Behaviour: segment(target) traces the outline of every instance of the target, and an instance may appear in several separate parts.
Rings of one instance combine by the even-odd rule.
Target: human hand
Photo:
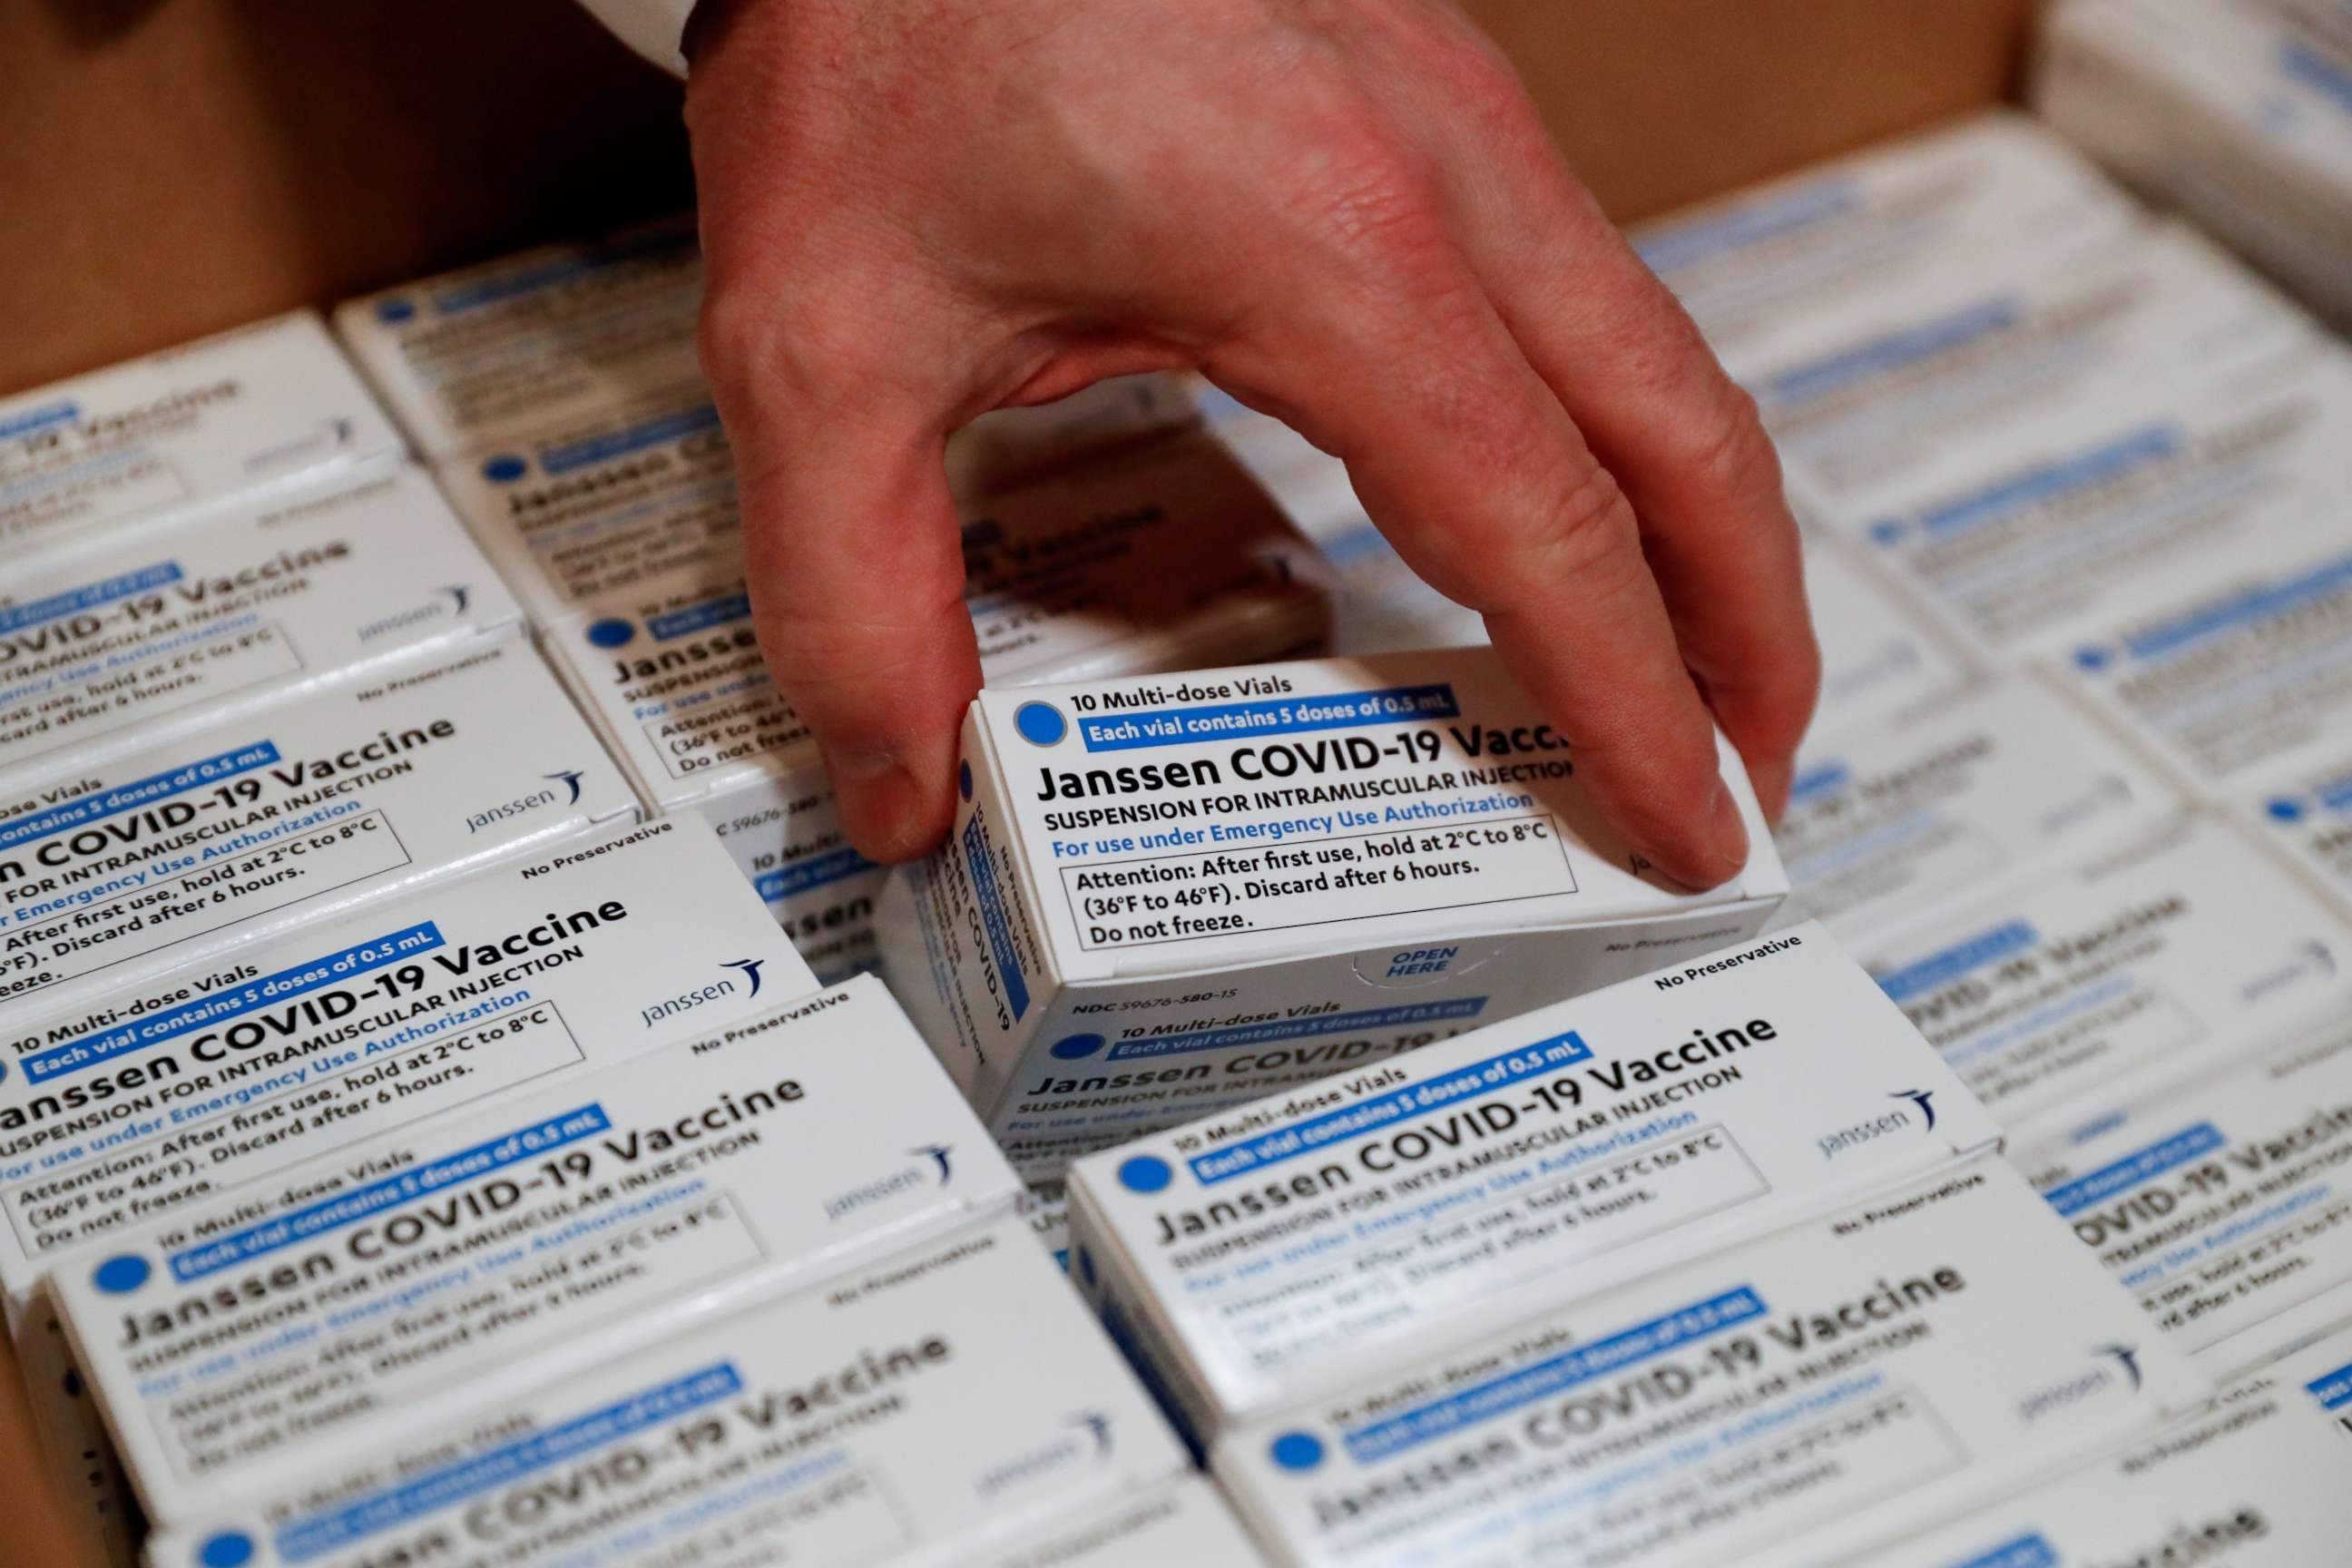
[[[702,0],[688,95],[709,280],[701,348],[738,459],[754,609],[766,659],[824,751],[852,841],[878,860],[920,854],[949,826],[958,724],[981,679],[942,450],[948,434],[990,408],[1049,401],[1110,374],[1189,365],[1344,460],[1372,518],[1434,587],[1483,613],[1498,651],[1578,752],[1580,777],[1633,847],[1683,884],[1712,887],[1745,863],[1747,838],[1718,774],[1709,710],[1745,758],[1768,814],[1779,815],[1819,679],[1794,528],[1755,408],[1562,163],[1510,69],[1468,22],[1442,0]]]

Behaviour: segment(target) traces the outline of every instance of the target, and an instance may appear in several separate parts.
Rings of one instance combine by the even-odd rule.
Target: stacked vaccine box
[[[693,360],[702,275],[690,226],[677,223],[589,245],[545,247],[345,304],[337,324],[438,471],[445,489],[523,600],[546,650],[653,812],[695,811],[714,825],[776,917],[822,973],[839,976],[871,963],[873,910],[883,874],[847,843],[814,742],[769,679],[755,633],[731,449]],[[1256,659],[1319,647],[1328,615],[1314,553],[1229,457],[1197,435],[1190,395],[1171,377],[1123,377],[1049,407],[988,415],[950,442],[972,616],[988,679],[998,683]]]
[[[2065,135],[2151,199],[2185,215],[2237,248],[2337,321],[2352,320],[2352,280],[2342,262],[2352,237],[2352,17],[2328,0],[2067,0],[2050,14],[2035,66],[2032,95],[2041,112]]]
[[[1999,1153],[1999,1129],[1936,1053],[1818,924],[1807,923],[1434,1046],[1374,1071],[1257,1103],[1078,1162],[1070,1177],[1075,1273],[1192,1430],[1271,1557],[1279,1563],[1824,1563],[1884,1545],[2156,1428],[2203,1399],[2207,1382],[2160,1338]]]
[[[1720,746],[1724,779],[1756,847],[1742,874],[1706,894],[1676,889],[1613,837],[1582,793],[1571,751],[1486,647],[982,690],[964,723],[959,810],[944,849],[892,884],[883,920],[884,973],[1024,1173],[1048,1178],[1074,1156],[1290,1085],[1371,1070],[1429,1041],[1754,934],[1786,890],[1746,775],[1727,742]]]

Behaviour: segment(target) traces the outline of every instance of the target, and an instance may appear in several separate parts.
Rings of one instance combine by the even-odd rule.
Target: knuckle
[[[1707,414],[1697,427],[1687,460],[1693,471],[1725,492],[1744,495],[1778,494],[1781,489],[1781,472],[1777,450],[1762,421],[1756,399],[1748,390],[1727,377],[1719,377]]]
[[[1637,521],[1621,486],[1606,467],[1587,456],[1575,462],[1537,503],[1527,510],[1524,535],[1517,547],[1551,582],[1575,581],[1583,590],[1615,594],[1646,570],[1641,552]]]

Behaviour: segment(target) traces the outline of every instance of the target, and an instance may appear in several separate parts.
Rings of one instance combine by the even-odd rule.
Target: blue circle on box
[[[148,1280],[152,1268],[146,1258],[134,1254],[122,1254],[107,1258],[97,1266],[92,1274],[92,1280],[100,1290],[113,1294],[122,1294],[137,1290]]]
[[[241,1531],[229,1531],[215,1534],[203,1542],[197,1552],[197,1562],[204,1568],[240,1568],[252,1560],[256,1547],[251,1537]]]
[[[1152,1194],[1166,1190],[1172,1179],[1172,1169],[1164,1160],[1153,1155],[1138,1155],[1129,1159],[1118,1167],[1118,1175],[1120,1184],[1130,1191],[1139,1194]]]
[[[2278,796],[2271,799],[2266,805],[2267,815],[2274,820],[2283,823],[2294,823],[2302,820],[2305,815],[2305,808],[2301,802],[2291,796]]]
[[[1105,1037],[1098,1034],[1085,1033],[1069,1036],[1056,1042],[1050,1047],[1049,1054],[1056,1059],[1074,1060],[1088,1058],[1101,1050],[1106,1043]]]
[[[2106,648],[2094,645],[2078,647],[2074,656],[2076,666],[2084,671],[2096,672],[2105,669],[2111,659],[2111,654]]]
[[[511,454],[500,454],[489,458],[483,463],[481,470],[485,478],[496,483],[512,483],[524,478],[529,470],[529,464],[523,458]]]
[[[974,791],[974,779],[970,763],[966,761],[959,764],[959,788],[961,798],[969,802],[972,797]]]
[[[1280,1435],[1272,1441],[1269,1451],[1274,1462],[1282,1468],[1293,1471],[1310,1470],[1319,1466],[1325,1456],[1325,1446],[1319,1438],[1307,1432],[1295,1430]]]
[[[1058,743],[1067,733],[1067,720],[1058,709],[1044,701],[1031,701],[1021,705],[1014,713],[1014,726],[1023,738],[1038,746],[1049,746]]]
[[[587,629],[586,637],[593,645],[601,648],[616,648],[625,646],[635,638],[636,629],[631,621],[618,617],[609,617],[593,622]]]
[[[1906,532],[1905,525],[1899,520],[1886,519],[1873,523],[1869,530],[1872,540],[1883,546],[1891,546],[1901,542]]]
[[[404,297],[395,297],[380,301],[374,312],[380,321],[390,324],[404,322],[413,319],[416,313],[415,302]]]

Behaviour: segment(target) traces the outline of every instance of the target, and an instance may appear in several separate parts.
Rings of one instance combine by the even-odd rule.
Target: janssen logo
[[[577,804],[582,795],[583,772],[566,770],[541,776],[544,781],[554,787],[539,790],[468,813],[466,819],[468,834],[478,834],[485,828],[541,808],[556,805],[561,795],[564,807]]]
[[[883,1175],[825,1198],[823,1206],[828,1220],[835,1222],[910,1192],[933,1191],[951,1185],[954,1175],[954,1148],[948,1144],[925,1144],[908,1151],[908,1158],[919,1163],[898,1167]]]
[[[668,1019],[726,998],[740,996],[746,1000],[758,996],[761,986],[761,971],[766,960],[724,961],[720,966],[735,973],[641,1009],[641,1019],[648,1029]]]
[[[2029,1426],[2115,1392],[2134,1398],[2144,1389],[2144,1373],[2136,1344],[2111,1342],[2092,1347],[2090,1366],[2080,1374],[2028,1393],[2018,1403],[2019,1415]]]
[[[1889,1092],[1889,1099],[1901,1103],[1884,1114],[1824,1134],[1817,1138],[1817,1146],[1823,1159],[1833,1161],[1862,1147],[1916,1129],[1921,1135],[1932,1135],[1938,1119],[1934,1101],[1935,1090],[1899,1089]]]

